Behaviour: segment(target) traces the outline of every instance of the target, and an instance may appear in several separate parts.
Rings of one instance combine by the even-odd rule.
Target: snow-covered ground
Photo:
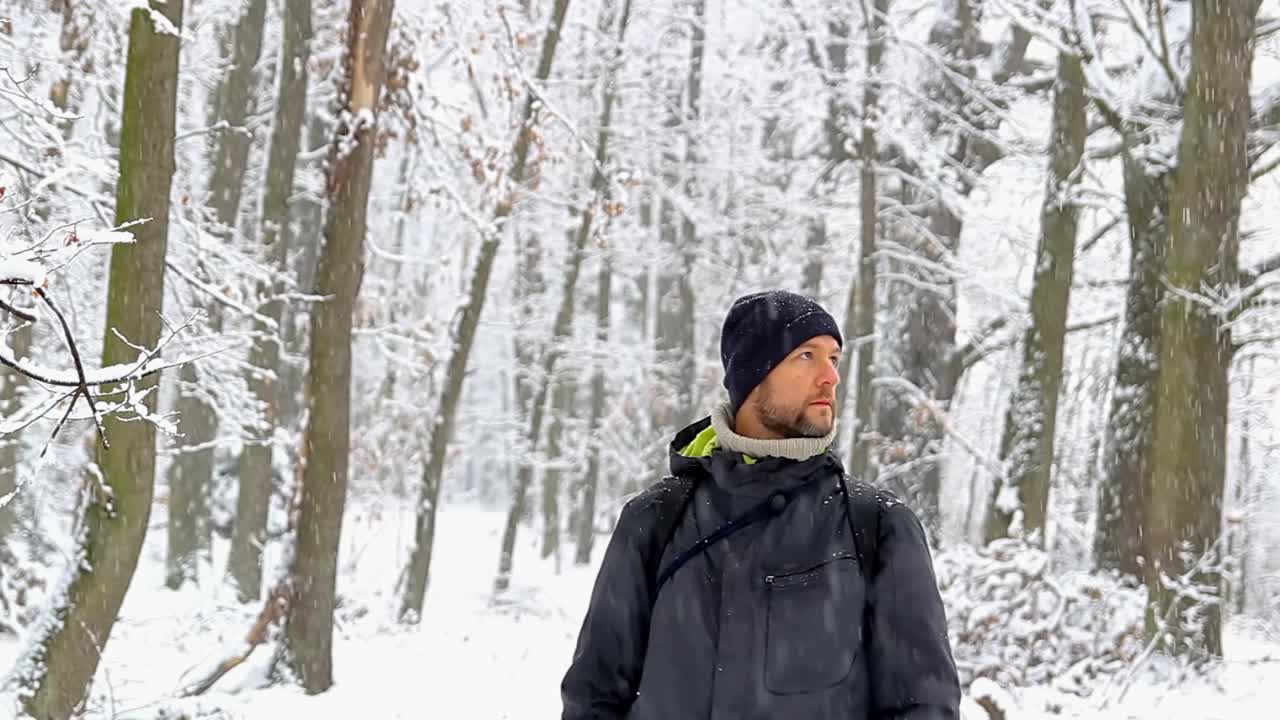
[[[516,557],[514,581],[505,602],[495,606],[490,595],[504,513],[453,504],[441,511],[438,546],[424,619],[418,627],[405,628],[394,621],[395,585],[413,519],[409,511],[365,506],[350,509],[344,531],[333,689],[315,697],[294,688],[251,689],[270,656],[266,646],[201,698],[174,701],[174,693],[200,668],[219,659],[243,638],[259,608],[239,606],[221,582],[173,593],[163,587],[164,531],[150,533],[143,561],[101,663],[87,717],[93,720],[157,720],[184,717],[250,720],[366,718],[387,720],[433,716],[486,720],[559,717],[559,682],[572,654],[576,632],[590,592],[595,568],[576,568],[566,561],[558,574],[554,561],[537,558],[534,533],[526,531]],[[1097,702],[1043,690],[1015,692],[1008,720],[1052,718],[1231,720],[1280,717],[1280,644],[1266,642],[1234,625],[1228,635],[1228,659],[1218,670],[1171,687],[1137,677],[1120,700],[1100,709]],[[0,646],[0,667],[8,668],[18,647],[13,643]],[[966,697],[965,720],[981,720],[987,715]],[[12,711],[6,700],[0,716]]]

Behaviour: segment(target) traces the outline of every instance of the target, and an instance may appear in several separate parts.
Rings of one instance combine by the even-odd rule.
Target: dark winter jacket
[[[685,548],[778,490],[795,491],[782,513],[737,532],[686,564],[665,584],[650,611],[650,581],[638,555],[649,507],[634,500],[623,509],[601,565],[572,663],[562,683],[563,720],[610,718],[645,720],[867,719],[944,720],[958,719],[959,687],[946,630],[945,618],[922,528],[912,511],[898,502],[885,503],[880,523],[878,575],[869,581],[860,572],[850,532],[839,460],[828,451],[803,461],[774,458],[756,460],[717,446],[708,418],[681,431],[672,444],[671,470],[701,479],[664,553],[662,566]]]

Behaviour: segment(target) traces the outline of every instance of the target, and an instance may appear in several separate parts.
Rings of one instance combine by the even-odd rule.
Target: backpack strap
[[[884,502],[879,491],[865,482],[859,481],[849,482],[846,475],[842,472],[840,479],[847,504],[846,518],[850,528],[860,569],[868,583],[879,573],[878,541],[880,530],[880,520]]]
[[[656,599],[660,586],[657,581],[661,559],[664,551],[671,539],[697,484],[697,480],[693,477],[673,475],[664,478],[636,498],[642,503],[649,517],[645,540],[639,544],[646,576],[649,580],[651,605]]]
[[[684,564],[696,557],[717,542],[752,524],[778,514],[787,506],[793,492],[777,491],[747,511],[724,524],[708,535],[701,538],[693,545],[681,553],[668,564],[658,577],[654,593],[655,597],[667,580]]]
[[[636,498],[650,515],[645,541],[639,544],[646,576],[650,581],[650,607],[655,601],[663,585],[681,566],[715,542],[744,527],[780,510],[788,500],[784,493],[782,499],[772,496],[750,511],[726,524],[682,553],[664,568],[660,567],[662,555],[669,544],[697,485],[697,479],[686,476],[667,476]],[[883,500],[879,491],[862,481],[849,482],[842,472],[840,479],[848,510],[846,516],[852,535],[859,568],[868,582],[879,572],[878,541]]]

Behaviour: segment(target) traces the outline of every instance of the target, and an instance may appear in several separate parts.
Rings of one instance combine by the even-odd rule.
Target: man
[[[624,508],[603,559],[572,663],[562,682],[563,720],[626,718],[633,720],[863,719],[950,720],[958,717],[960,691],[923,527],[906,506],[845,479],[840,462],[829,450],[836,431],[835,391],[843,339],[832,317],[810,298],[774,290],[739,298],[727,314],[720,343],[729,403],[677,434],[671,446],[671,478],[630,501]]]

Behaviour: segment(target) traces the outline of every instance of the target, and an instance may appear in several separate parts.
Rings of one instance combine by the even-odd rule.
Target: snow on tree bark
[[[599,352],[596,357],[592,381],[592,401],[588,431],[595,440],[591,442],[588,452],[587,468],[578,520],[574,564],[583,565],[590,563],[595,537],[595,517],[601,477],[601,458],[599,434],[606,400],[606,366],[603,352]],[[596,327],[597,347],[604,348],[609,339],[609,326],[610,322],[612,273],[608,257],[602,255],[598,279]],[[624,17],[629,15],[630,0],[625,0],[627,11]]]
[[[274,328],[259,320],[254,322],[257,335],[249,358],[254,369],[246,373],[249,386],[263,408],[263,422],[252,441],[246,444],[239,461],[239,487],[228,569],[242,603],[256,600],[261,593],[262,561],[272,484],[273,435],[279,424],[279,392],[276,386],[282,370],[279,362],[283,331],[284,302],[276,298],[283,292],[283,284],[278,281],[271,285],[259,284],[258,295],[266,300],[258,313],[276,323]],[[287,0],[284,6],[284,26],[278,74],[278,88],[262,205],[261,237],[268,261],[279,278],[288,274],[288,250],[291,239],[289,206],[306,109],[307,67],[311,34],[311,0]]]
[[[214,472],[218,419],[214,400],[200,384],[207,383],[194,363],[183,366],[176,409],[183,438],[177,444],[177,453],[168,472],[169,493],[168,551],[166,561],[166,585],[174,590],[196,577],[200,551],[209,552],[211,524],[209,502]],[[211,126],[223,128],[214,134],[212,170],[209,182],[210,204],[218,223],[234,238],[253,138],[245,127],[251,105],[255,67],[260,57],[267,0],[249,0],[233,27],[224,30],[223,47],[228,65],[213,95],[210,111]],[[210,327],[217,331],[222,327],[221,311],[214,303],[206,304]]]
[[[333,299],[317,304],[311,314],[311,341],[307,399],[308,419],[303,441],[303,468],[295,554],[291,576],[291,602],[285,629],[288,664],[308,695],[323,692],[332,685],[332,645],[338,557],[347,486],[350,439],[350,412],[352,317],[364,269],[364,249],[368,205],[378,128],[378,104],[385,78],[385,48],[394,9],[394,0],[352,0],[348,16],[347,43],[343,57],[344,70],[338,100],[340,112],[331,143],[325,192],[329,200],[322,247],[316,274],[315,294]]]
[[[467,365],[486,298],[486,293],[500,241],[497,231],[485,233],[470,283],[469,295],[452,333],[454,345],[448,366],[446,383],[441,395],[438,412],[428,420],[428,457],[425,463],[419,501],[415,515],[415,542],[411,551],[400,615],[402,621],[415,622],[420,618],[428,580],[438,506],[447,453],[466,376]],[[532,127],[537,119],[537,104],[532,93],[527,92],[512,150],[512,162],[506,194],[497,203],[493,214],[496,226],[500,228],[512,215],[517,194],[526,180],[527,165],[533,138]],[[535,78],[535,82],[544,82],[549,78],[569,5],[569,0],[556,0],[543,44]]]
[[[607,219],[608,179],[603,173],[609,159],[609,139],[612,128],[613,109],[617,98],[615,70],[610,69],[605,78],[594,161],[595,169],[592,175],[590,204],[582,210],[582,219],[576,231],[566,264],[562,296],[553,327],[553,332],[542,352],[541,365],[541,381],[532,402],[532,411],[526,441],[529,451],[536,451],[545,409],[557,362],[564,353],[564,343],[572,332],[577,286],[588,240],[592,237],[594,221],[603,212],[602,226]],[[525,506],[527,491],[532,478],[532,468],[525,463],[519,471],[511,508],[504,530],[494,591],[498,595],[509,588],[518,525]],[[627,0],[619,30],[619,47],[624,42],[631,3]]]
[[[860,244],[857,275],[850,290],[846,314],[846,346],[844,356],[844,374],[854,392],[855,424],[850,435],[850,472],[853,477],[869,482],[873,474],[870,464],[869,435],[872,430],[874,403],[873,381],[876,349],[876,296],[878,273],[876,253],[878,228],[877,166],[880,160],[876,128],[880,117],[880,75],[885,47],[884,22],[889,9],[889,0],[875,0],[871,8],[871,16],[863,20],[867,39],[866,62],[866,82],[862,102],[863,123],[861,132],[860,211]],[[856,356],[855,375],[849,378],[850,359]]]
[[[984,91],[975,81],[982,61],[992,61],[992,80],[1000,86],[1025,70],[1025,55],[1031,34],[1013,23],[1006,42],[998,46],[983,42],[980,33],[984,4],[979,0],[958,0],[947,5],[952,14],[939,20],[930,32],[930,44],[937,49],[946,70],[929,73],[923,92],[929,103],[923,111],[923,129],[947,148],[945,188],[932,184],[917,188],[902,182],[895,193],[904,208],[917,208],[914,226],[899,222],[894,236],[915,258],[896,269],[914,282],[889,288],[894,311],[880,330],[883,352],[878,354],[879,375],[898,376],[924,391],[932,406],[947,413],[965,365],[956,341],[957,284],[954,275],[945,269],[958,252],[964,219],[945,196],[952,191],[967,196],[975,186],[976,178],[1005,153],[993,139],[1005,117],[998,99],[985,102],[973,98]],[[944,421],[904,393],[879,392],[876,399],[876,425],[880,473],[894,478],[893,484],[922,519],[932,538],[938,539]],[[888,153],[900,171],[919,178],[920,168],[901,146]]]
[[[1106,428],[1102,477],[1098,487],[1098,525],[1093,549],[1098,566],[1116,570],[1137,580],[1142,574],[1145,481],[1151,457],[1151,430],[1154,408],[1153,392],[1160,335],[1158,313],[1164,294],[1161,282],[1168,225],[1169,176],[1166,170],[1148,166],[1130,153],[1124,160],[1125,203],[1128,217],[1130,256],[1122,334],[1118,351],[1112,399]]]
[[[154,424],[138,418],[113,415],[103,421],[110,448],[99,446],[95,464],[86,471],[82,545],[83,561],[70,569],[69,585],[52,610],[53,620],[38,639],[25,667],[32,675],[22,678],[25,711],[41,720],[68,720],[87,693],[138,562],[152,506],[156,449]],[[122,115],[119,176],[116,199],[116,224],[140,218],[152,218],[133,230],[137,242],[112,247],[102,365],[108,366],[137,360],[137,351],[131,344],[154,347],[160,339],[171,181],[175,170],[174,143],[179,37],[155,27],[160,20],[181,28],[184,3],[180,0],[152,1],[149,8],[135,8],[131,15]],[[140,408],[151,414],[155,409],[156,393],[143,397]],[[137,382],[140,391],[156,387],[158,375]]]
[[[1041,238],[1037,252],[1030,307],[1031,323],[1024,335],[1022,365],[1006,416],[1000,455],[1005,476],[996,479],[987,517],[986,542],[1018,532],[1025,537],[1035,537],[1043,544],[1047,519],[1059,396],[1062,380],[1067,318],[1072,284],[1079,208],[1072,195],[1081,173],[1087,129],[1085,83],[1082,62],[1076,54],[1060,53],[1054,96],[1055,111],[1049,146],[1049,176],[1041,212]]]
[[[1239,282],[1239,224],[1241,204],[1249,183],[1248,133],[1251,116],[1250,87],[1254,50],[1253,36],[1260,4],[1255,0],[1192,0],[1191,67],[1186,89],[1183,121],[1171,191],[1166,276],[1169,290],[1160,312],[1161,339],[1156,380],[1152,462],[1146,482],[1145,544],[1147,549],[1144,576],[1148,590],[1148,630],[1164,650],[1178,655],[1222,655],[1221,608],[1218,602],[1221,525],[1227,461],[1226,443],[1230,368],[1233,355],[1232,332],[1212,298],[1228,295]]]

